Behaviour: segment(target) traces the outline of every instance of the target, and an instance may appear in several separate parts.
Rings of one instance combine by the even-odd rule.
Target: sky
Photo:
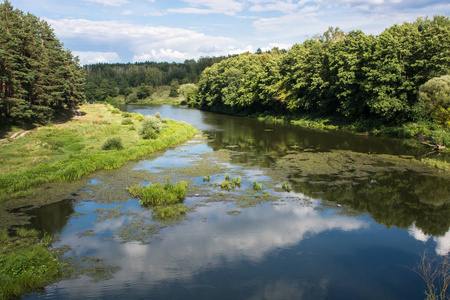
[[[450,16],[450,0],[444,0],[238,0],[10,0],[13,6],[25,12],[29,12],[45,20],[50,24],[59,40],[75,55],[79,56],[81,64],[106,63],[121,63],[151,61],[183,62],[188,59],[194,59],[247,52],[256,52],[258,48],[264,51],[277,47],[287,49],[292,46],[327,30],[329,26],[339,27],[346,32],[361,29],[367,34],[379,34],[387,27],[405,22],[412,22],[419,17],[438,15]]]

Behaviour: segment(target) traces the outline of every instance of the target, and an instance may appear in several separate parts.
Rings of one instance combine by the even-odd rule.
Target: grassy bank
[[[34,230],[27,230],[22,228],[17,230],[14,237],[9,236],[6,230],[0,228],[0,280],[1,284],[0,291],[0,299],[12,299],[46,286],[62,278],[63,272],[64,264],[59,261],[56,252],[48,250],[51,240],[50,236],[39,239],[39,233]]]
[[[91,105],[87,104],[79,108],[83,115],[62,124],[39,128],[16,140],[7,140],[0,143],[0,198],[3,202],[8,199],[27,195],[26,190],[35,185],[56,181],[77,179],[96,170],[117,168],[129,161],[184,141],[195,134],[197,130],[188,124],[171,120],[163,120],[163,126],[161,131],[155,139],[143,139],[139,134],[143,117],[139,114],[122,113],[111,106],[96,104]],[[111,143],[111,139],[119,142],[121,147],[110,150],[106,150]]]

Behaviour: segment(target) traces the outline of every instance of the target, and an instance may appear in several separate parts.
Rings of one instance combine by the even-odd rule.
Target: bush
[[[130,118],[127,118],[123,119],[123,120],[121,124],[124,125],[132,125],[133,123],[132,119]]]
[[[122,140],[118,137],[112,137],[114,138],[109,138],[104,144],[103,143],[102,150],[114,150],[112,149],[120,150],[124,148],[122,142]]]
[[[125,104],[134,103],[136,103],[138,100],[138,98],[136,94],[131,94],[127,96],[125,100]]]
[[[145,117],[142,123],[142,127],[140,131],[140,133],[144,139],[155,139],[160,132],[162,128],[162,124],[161,120],[160,120],[154,116],[149,116]]]

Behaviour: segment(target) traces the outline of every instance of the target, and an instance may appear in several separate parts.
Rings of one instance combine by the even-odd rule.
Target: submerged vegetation
[[[154,152],[186,140],[197,132],[191,125],[170,120],[163,120],[164,124],[155,117],[150,118],[158,121],[159,132],[153,132],[152,139],[141,139],[138,130],[122,124],[124,117],[119,110],[112,107],[98,104],[85,104],[80,109],[85,115],[73,119],[67,123],[45,127],[30,132],[20,139],[8,140],[0,142],[1,151],[0,156],[0,199],[4,200],[22,195],[26,189],[39,184],[63,180],[72,180],[77,179],[96,170],[118,168],[126,162]],[[125,113],[127,117],[138,123],[145,118],[141,115]]]

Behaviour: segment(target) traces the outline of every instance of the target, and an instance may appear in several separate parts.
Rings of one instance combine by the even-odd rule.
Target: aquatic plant
[[[204,176],[203,175],[203,180],[204,182],[208,182],[212,179],[211,178],[209,174]]]
[[[225,180],[228,181],[230,181],[230,174],[226,174],[225,176]]]
[[[121,150],[124,148],[121,138],[117,137],[111,137],[113,138],[108,138],[102,147],[102,150]]]
[[[175,184],[169,182],[164,185],[158,183],[152,184],[144,188],[140,186],[133,186],[127,189],[133,196],[140,198],[140,203],[143,205],[153,205],[153,206],[169,204],[175,204],[183,201],[186,196],[188,183],[184,181],[181,181]]]
[[[426,300],[441,300],[448,299],[448,296],[446,295],[446,291],[450,285],[450,255],[446,255],[438,260],[432,260],[427,257],[425,253],[421,257],[421,258],[416,267],[411,269],[423,279],[427,286],[427,291],[424,292],[427,296]]]
[[[234,187],[232,182],[228,181],[229,180],[225,180],[220,183],[220,187],[223,189],[230,190]]]
[[[175,219],[181,217],[181,216],[186,214],[186,213],[189,209],[186,205],[182,204],[175,204],[173,205],[155,206],[152,213],[154,218],[159,219],[167,220],[168,219]]]
[[[235,186],[240,186],[240,185],[242,181],[242,180],[241,176],[240,176],[233,178],[233,184],[237,185]]]
[[[291,190],[291,185],[287,183],[283,182],[282,183],[282,187],[285,191],[290,192]]]
[[[134,185],[136,186],[132,186],[126,189],[133,197],[140,198],[142,193],[142,191],[144,188],[143,186],[139,185]]]
[[[142,126],[139,133],[141,134],[144,139],[153,139],[157,138],[158,134],[161,132],[162,126],[161,120],[157,118],[154,116],[146,116],[142,123]]]
[[[262,186],[259,182],[255,181],[252,183],[252,186],[255,191],[256,190],[262,190],[263,187]]]

